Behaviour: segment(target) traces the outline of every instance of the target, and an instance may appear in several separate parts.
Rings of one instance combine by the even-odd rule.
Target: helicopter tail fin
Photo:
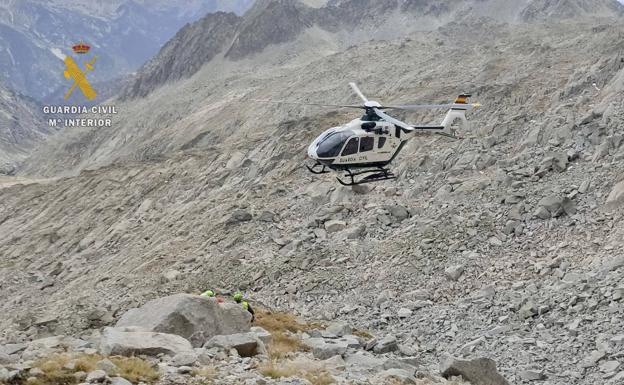
[[[469,104],[468,99],[472,96],[469,94],[461,94],[455,99],[454,104],[448,112],[443,121],[441,125],[444,127],[444,132],[448,134],[452,134],[453,132],[452,127],[456,120],[459,120],[463,131],[469,128],[469,125],[466,116],[466,111],[471,110],[474,108],[479,107],[479,104]]]

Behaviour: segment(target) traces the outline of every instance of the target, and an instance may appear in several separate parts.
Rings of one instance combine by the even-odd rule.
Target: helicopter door
[[[360,138],[360,147],[359,152],[361,153],[370,151],[374,149],[374,141],[375,143],[374,137],[364,137]]]
[[[347,156],[357,154],[359,145],[359,138],[355,137],[350,139],[345,146],[341,154],[341,156]]]

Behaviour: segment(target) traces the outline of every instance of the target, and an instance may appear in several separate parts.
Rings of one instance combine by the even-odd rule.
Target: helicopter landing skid
[[[352,186],[388,180],[396,179],[396,177],[390,170],[380,167],[379,168],[370,170],[361,171],[355,173],[348,169],[344,171],[346,171],[345,177],[350,179],[350,181],[346,182],[337,177],[339,183],[344,186]],[[367,175],[362,178],[358,180],[358,176]]]
[[[312,167],[308,166],[307,164],[305,165],[308,170],[312,173],[317,175],[322,174],[323,174],[331,172],[327,170],[325,165],[321,164],[320,162],[316,162]],[[320,171],[319,169],[318,171],[318,167],[321,167]]]

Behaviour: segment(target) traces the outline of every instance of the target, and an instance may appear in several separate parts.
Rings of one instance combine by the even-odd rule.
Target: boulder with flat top
[[[212,298],[205,298],[200,296],[185,294],[179,294],[153,300],[136,309],[132,309],[125,313],[116,324],[117,327],[123,327],[134,326],[139,327],[147,331],[177,335],[189,340],[194,347],[200,347],[213,336],[243,333],[250,331],[251,315],[238,304],[228,303],[219,303]]]
[[[155,356],[161,353],[172,356],[184,352],[192,352],[193,348],[189,341],[177,335],[146,331],[133,327],[107,327],[102,332],[100,344],[100,353],[107,356],[112,355],[132,356],[137,355],[142,355]]]

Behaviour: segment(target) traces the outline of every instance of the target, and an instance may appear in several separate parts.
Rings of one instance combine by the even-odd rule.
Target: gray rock
[[[73,376],[77,381],[81,382],[85,381],[86,377],[87,377],[87,373],[83,371],[78,371],[73,374]]]
[[[356,185],[352,186],[352,190],[354,193],[362,195],[367,194],[371,191],[371,185],[361,184],[360,185]]]
[[[323,366],[327,369],[340,371],[345,370],[346,366],[346,363],[342,356],[338,355],[335,356],[330,358],[323,361]]]
[[[173,357],[171,361],[171,365],[176,367],[185,366],[191,366],[198,361],[198,355],[193,351],[189,351],[183,352],[178,353]]]
[[[11,377],[9,370],[3,367],[0,367],[0,383],[5,383],[9,381]]]
[[[394,368],[380,372],[377,376],[383,383],[388,383],[388,381],[393,384],[392,380],[398,380],[400,383],[405,384],[409,383],[411,384],[415,383],[414,372],[402,369]]]
[[[262,222],[266,222],[270,223],[275,221],[275,219],[276,215],[272,212],[268,211],[264,211],[258,216],[258,220]]]
[[[346,228],[346,224],[344,221],[338,220],[330,220],[325,222],[324,226],[327,233],[332,233],[340,231]]]
[[[347,229],[345,230],[345,234],[348,240],[349,239],[358,239],[365,235],[366,233],[366,226],[364,225],[359,225]]]
[[[353,330],[351,326],[345,323],[341,322],[336,322],[338,323],[334,323],[330,324],[327,328],[326,331],[331,333],[339,337],[343,337],[341,336],[352,334]]]
[[[252,214],[245,210],[235,210],[227,220],[226,223],[228,225],[233,225],[238,224],[242,222],[247,222],[252,220]]]
[[[96,370],[89,373],[88,374],[86,378],[86,382],[91,383],[100,383],[105,381],[107,376],[106,372],[103,370]]]
[[[443,377],[448,378],[455,376],[461,376],[473,385],[509,385],[508,381],[498,373],[496,367],[496,363],[492,360],[488,358],[479,358],[472,360],[462,360],[452,357],[448,357],[441,365],[440,369]]]
[[[375,353],[379,354],[391,352],[398,350],[398,346],[396,337],[392,336],[386,336],[377,342],[373,349]]]
[[[169,269],[162,274],[162,282],[170,282],[174,281],[178,279],[182,273],[180,271],[173,269]]]
[[[209,349],[211,348],[216,347],[222,348],[226,350],[235,349],[241,357],[250,357],[259,353],[259,340],[255,333],[251,332],[247,333],[242,333],[227,335],[220,335],[212,337],[203,347]]]
[[[552,217],[556,217],[562,214],[563,210],[562,206],[563,204],[564,198],[556,195],[552,195],[543,198],[539,201],[538,206],[544,208],[549,212]]]
[[[177,368],[177,373],[182,374],[188,374],[192,373],[193,369],[192,367],[188,366],[180,366],[182,367]]]
[[[586,180],[582,182],[578,190],[580,192],[578,193],[584,194],[588,191],[590,186],[590,181],[588,180]]]
[[[0,365],[5,365],[9,364],[14,363],[14,359],[6,353],[0,352]]]
[[[401,369],[410,372],[412,376],[415,375],[417,369],[420,364],[417,358],[413,357],[407,357],[405,358],[391,358],[386,360],[383,365],[383,369]]]
[[[410,309],[406,308],[400,308],[397,313],[397,316],[400,318],[407,318],[411,317],[413,312]]]
[[[600,370],[604,373],[612,373],[618,370],[621,364],[617,361],[613,360],[611,361],[606,361],[600,364]]]
[[[529,301],[528,301],[519,309],[519,313],[520,317],[524,318],[524,319],[532,317],[538,314],[538,310],[536,306],[533,302]]]
[[[551,213],[544,207],[538,207],[534,213],[534,217],[536,217],[540,219],[546,220],[551,218]]]
[[[624,383],[624,371],[620,371],[620,372],[615,375],[615,376],[611,378],[607,384],[608,385],[622,385],[620,384]]]
[[[382,359],[373,356],[363,352],[359,352],[352,354],[346,354],[344,359],[346,364],[350,367],[356,369],[371,370],[382,367],[385,361]]]
[[[357,336],[351,335],[346,335],[338,339],[338,341],[343,342],[347,345],[348,348],[357,349],[361,349],[362,345],[359,338]]]
[[[417,289],[404,294],[402,297],[404,300],[411,301],[409,300],[416,301],[426,301],[430,299],[431,298],[431,294],[426,290],[422,289]]]
[[[255,327],[251,327],[250,332],[251,333],[255,335],[261,341],[266,345],[270,345],[272,341],[272,335],[262,327],[254,326]]]
[[[523,379],[527,381],[540,381],[546,379],[546,375],[541,371],[531,370],[523,370],[518,373],[518,376]]]
[[[620,255],[609,258],[609,260],[605,262],[605,268],[606,272],[615,271],[624,266],[624,255]]]
[[[110,379],[110,385],[132,385],[132,383],[124,378],[122,377],[113,377],[111,378]]]
[[[39,349],[50,349],[59,348],[75,350],[89,346],[89,342],[79,339],[67,336],[61,336],[55,336],[38,339],[33,341],[29,343],[26,350]]]
[[[8,355],[12,355],[21,352],[26,349],[28,345],[24,343],[20,343],[18,344],[12,344],[0,345],[0,353],[4,353]]]
[[[136,309],[132,309],[125,313],[115,325],[119,327],[137,326],[148,331],[178,335],[190,341],[194,347],[199,347],[213,336],[248,332],[250,328],[250,314],[239,305],[227,303],[220,304],[211,299],[187,294],[179,294],[153,300]]]
[[[396,206],[387,206],[386,208],[392,217],[399,221],[399,222],[409,218],[410,215],[408,210],[404,207],[399,205],[394,205]]]
[[[460,278],[464,271],[464,266],[462,265],[455,265],[453,266],[447,267],[445,270],[445,274],[448,279],[453,281],[457,281]]]
[[[304,340],[304,344],[310,348],[314,357],[320,360],[325,360],[337,355],[344,355],[348,348],[348,344],[344,341],[335,339],[311,338],[310,339]]]
[[[118,368],[113,362],[108,359],[104,359],[102,360],[97,362],[96,365],[97,369],[103,370],[106,374],[106,375],[110,376],[114,375],[118,373]]]
[[[155,356],[162,353],[169,355],[174,355],[183,352],[192,351],[193,348],[189,341],[177,335],[144,331],[140,331],[136,328],[120,328],[106,327],[102,333],[100,344],[100,352],[105,355],[117,355],[130,356],[142,354],[151,356]]]
[[[606,200],[606,204],[612,207],[620,206],[624,201],[624,180],[615,185],[612,190],[608,196]]]

